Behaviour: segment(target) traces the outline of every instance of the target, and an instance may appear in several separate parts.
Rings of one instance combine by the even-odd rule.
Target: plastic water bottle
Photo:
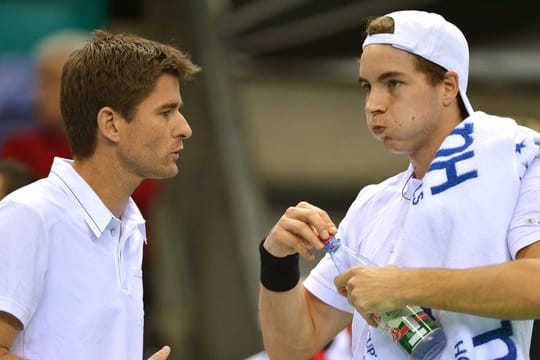
[[[406,306],[402,308],[388,312],[375,313],[372,317],[379,327],[408,353],[412,359],[430,360],[435,358],[442,350],[446,344],[446,336],[439,322],[434,319],[422,308],[418,306]],[[325,250],[331,257],[337,269],[340,273],[354,266],[377,266],[373,262],[359,254],[342,243],[338,238],[332,237],[325,244]]]

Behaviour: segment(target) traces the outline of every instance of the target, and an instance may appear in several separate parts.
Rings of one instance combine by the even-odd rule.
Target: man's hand
[[[16,337],[20,331],[22,331],[23,327],[22,323],[14,316],[6,312],[0,311],[0,359],[12,360],[23,359],[21,358],[9,353],[9,350],[14,342]]]
[[[164,346],[157,352],[151,356],[148,360],[164,360],[168,359],[171,350],[169,346]]]
[[[392,265],[382,267],[354,267],[337,276],[334,280],[334,284],[341,295],[347,297],[349,303],[356,308],[359,313],[363,316],[370,325],[377,326],[372,317],[372,313],[391,311],[406,305],[403,301],[400,290],[401,282],[400,269]]]
[[[309,203],[303,201],[293,207],[289,207],[273,228],[265,240],[263,246],[268,252],[277,257],[283,257],[297,253],[306,258],[311,260],[315,258],[312,249],[323,250],[324,248],[322,241],[326,240],[337,232],[336,227],[327,213],[323,210]]]

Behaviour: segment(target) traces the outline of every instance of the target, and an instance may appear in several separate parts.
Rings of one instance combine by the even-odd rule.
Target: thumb
[[[169,346],[164,346],[157,352],[151,356],[148,360],[164,360],[168,359],[171,350]]]

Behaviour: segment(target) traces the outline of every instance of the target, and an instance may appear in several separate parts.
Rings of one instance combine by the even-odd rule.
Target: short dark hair
[[[61,91],[61,109],[64,119],[72,153],[75,158],[86,158],[94,154],[97,138],[97,114],[104,106],[109,106],[120,113],[127,121],[131,120],[137,106],[153,89],[159,77],[165,73],[174,75],[180,80],[189,79],[201,69],[191,61],[189,55],[176,48],[132,34],[113,34],[103,30],[95,30],[93,34],[93,38],[82,48],[72,53],[63,68]]]

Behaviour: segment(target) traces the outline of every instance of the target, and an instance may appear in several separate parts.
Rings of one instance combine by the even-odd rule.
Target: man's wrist
[[[282,257],[277,257],[268,252],[263,246],[264,240],[259,244],[260,262],[260,279],[261,283],[266,289],[277,292],[284,292],[293,289],[298,283],[300,278],[299,259],[299,254],[295,254]]]

